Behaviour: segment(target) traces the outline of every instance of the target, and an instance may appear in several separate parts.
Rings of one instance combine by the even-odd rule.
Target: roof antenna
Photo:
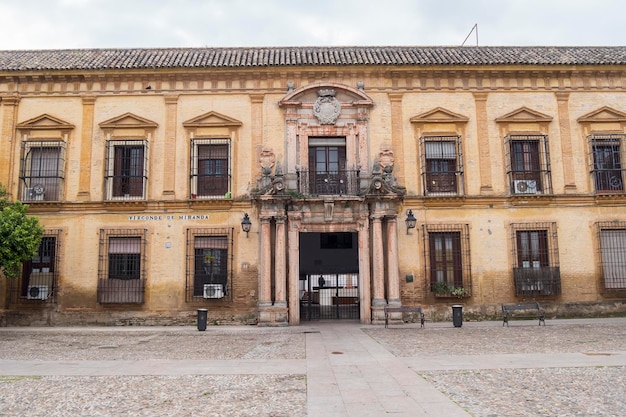
[[[473,32],[475,32],[476,40],[476,46],[478,46],[478,24],[476,23],[472,28],[467,36],[463,42],[461,46],[464,46],[466,42],[472,33]]]

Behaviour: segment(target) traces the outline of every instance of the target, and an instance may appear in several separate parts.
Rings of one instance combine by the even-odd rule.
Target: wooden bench
[[[385,323],[385,328],[388,328],[389,314],[392,313],[414,313],[419,314],[421,327],[424,327],[425,318],[421,307],[384,307]]]
[[[545,315],[541,309],[538,302],[530,302],[528,303],[506,304],[502,304],[503,324],[508,326],[509,320],[512,318],[530,318],[539,320],[539,326],[542,322],[545,327]]]

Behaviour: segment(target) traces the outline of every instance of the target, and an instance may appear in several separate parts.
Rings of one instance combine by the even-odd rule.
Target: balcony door
[[[336,138],[311,138],[309,141],[309,188],[313,194],[345,194],[347,185],[346,156],[346,142],[345,138]]]

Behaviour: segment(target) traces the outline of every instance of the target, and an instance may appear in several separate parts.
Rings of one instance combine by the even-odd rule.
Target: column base
[[[371,314],[372,319],[371,323],[377,325],[385,323],[384,314],[384,307],[387,306],[387,301],[384,299],[373,299],[372,301]]]
[[[289,310],[286,302],[277,302],[273,304],[269,303],[258,303],[258,321],[257,325],[261,327],[280,327],[289,325]]]

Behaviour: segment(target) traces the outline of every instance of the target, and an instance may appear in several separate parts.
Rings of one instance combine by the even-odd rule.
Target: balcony
[[[513,268],[514,280],[516,296],[537,296],[535,295],[552,296],[559,295],[561,292],[560,267],[541,267],[539,268]]]
[[[358,195],[359,191],[359,182],[360,178],[358,170],[325,171],[321,172],[304,170],[297,171],[298,187],[298,193],[304,195]]]

